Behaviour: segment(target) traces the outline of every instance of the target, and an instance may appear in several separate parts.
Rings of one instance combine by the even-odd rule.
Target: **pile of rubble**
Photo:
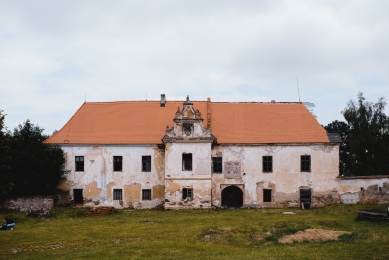
[[[115,213],[115,209],[114,207],[106,206],[102,206],[100,207],[95,207],[91,209],[85,213],[88,216],[99,216],[111,214]]]

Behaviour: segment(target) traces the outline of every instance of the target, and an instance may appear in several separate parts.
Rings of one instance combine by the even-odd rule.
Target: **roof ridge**
[[[86,103],[90,104],[99,103],[127,103],[144,102],[160,102],[160,100],[126,100],[128,101],[122,100],[124,101],[99,101],[83,102]],[[185,101],[179,100],[166,100],[166,102],[181,102],[183,103]],[[200,100],[196,100],[192,101],[191,99],[191,102],[206,102],[208,101]]]

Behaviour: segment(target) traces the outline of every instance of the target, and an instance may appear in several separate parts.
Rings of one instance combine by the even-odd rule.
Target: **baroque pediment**
[[[187,141],[208,141],[213,142],[217,139],[211,134],[211,130],[209,128],[205,128],[202,123],[204,119],[202,118],[201,113],[197,108],[197,110],[193,107],[193,103],[189,99],[188,95],[186,100],[183,104],[183,108],[178,107],[173,120],[174,124],[171,128],[168,125],[166,130],[165,135],[162,140],[164,142]]]

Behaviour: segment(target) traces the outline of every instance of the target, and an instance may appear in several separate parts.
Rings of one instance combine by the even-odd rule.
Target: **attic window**
[[[190,153],[188,154],[182,154],[182,170],[185,171],[192,171],[192,154]]]

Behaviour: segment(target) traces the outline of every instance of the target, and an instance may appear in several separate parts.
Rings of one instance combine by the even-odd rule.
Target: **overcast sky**
[[[325,125],[334,120],[343,120],[341,113],[350,99],[356,99],[359,91],[363,92],[367,100],[375,102],[381,97],[389,98],[389,0],[377,1],[307,1],[303,0],[277,1],[162,1],[68,1],[35,1],[0,0],[0,109],[7,113],[5,124],[11,130],[28,119],[46,129],[45,134],[51,134],[55,129],[59,130],[85,101],[100,101],[145,100],[158,100],[163,92],[169,100],[183,100],[188,94],[192,100],[232,101],[295,102],[299,100],[296,78],[299,86],[301,100],[315,103],[314,113],[321,124]],[[388,106],[385,112],[389,114]]]

